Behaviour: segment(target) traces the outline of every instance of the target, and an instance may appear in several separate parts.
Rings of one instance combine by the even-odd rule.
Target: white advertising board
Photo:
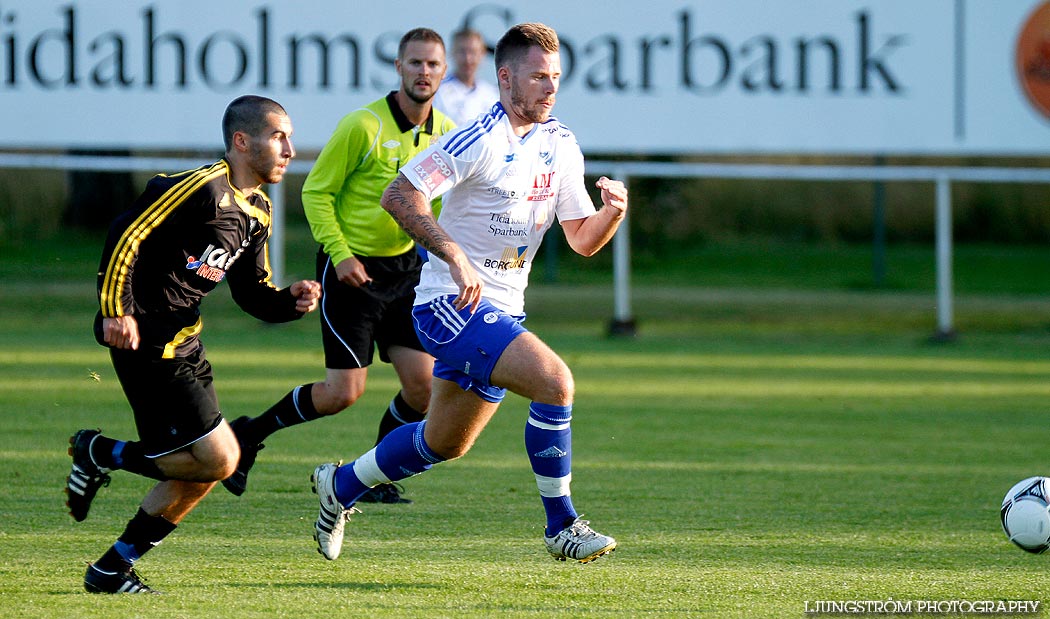
[[[290,111],[300,152],[320,150],[341,116],[397,87],[393,64],[399,35],[415,26],[429,26],[446,36],[464,24],[480,30],[491,47],[510,24],[539,20],[556,28],[562,40],[563,81],[554,114],[576,132],[586,152],[637,154],[718,153],[1004,155],[1050,155],[1050,68],[1050,3],[1033,0],[694,0],[690,1],[580,0],[551,4],[447,0],[443,3],[301,0],[296,2],[172,0],[0,0],[0,107],[7,121],[0,135],[0,148],[217,149],[221,143],[219,121],[225,105],[238,94],[253,93],[274,97]],[[482,76],[495,81],[490,60]]]

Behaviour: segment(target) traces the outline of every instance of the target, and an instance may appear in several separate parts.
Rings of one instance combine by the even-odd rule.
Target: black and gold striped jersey
[[[235,302],[250,315],[268,322],[285,322],[302,317],[289,290],[278,290],[272,283],[266,243],[270,234],[271,204],[261,190],[245,195],[230,183],[228,162],[224,159],[213,164],[177,174],[154,176],[132,207],[112,222],[98,271],[99,310],[95,322],[96,339],[104,345],[101,329],[102,318],[135,315],[141,339],[139,351],[153,350],[159,358],[183,357],[197,348],[202,324],[199,307],[201,299],[226,279]]]

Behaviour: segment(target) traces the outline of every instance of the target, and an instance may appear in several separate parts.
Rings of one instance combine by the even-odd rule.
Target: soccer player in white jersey
[[[426,421],[397,428],[372,450],[348,465],[324,464],[315,469],[312,480],[321,504],[314,532],[321,554],[334,560],[341,551],[344,526],[358,497],[370,487],[418,474],[443,461],[464,456],[496,410],[508,389],[531,400],[525,431],[525,445],[546,514],[545,546],[554,559],[589,562],[615,549],[616,540],[593,530],[577,513],[570,498],[573,377],[565,362],[535,335],[523,327],[524,288],[543,235],[557,217],[572,250],[590,257],[610,240],[625,217],[628,200],[624,184],[603,177],[597,181],[603,206],[596,210],[585,189],[583,156],[572,132],[551,116],[561,73],[557,33],[543,24],[518,24],[503,35],[494,52],[501,100],[489,115],[451,133],[405,165],[383,195],[382,205],[433,257],[423,268],[413,314],[421,342],[436,359],[430,409]],[[430,208],[430,200],[442,194],[443,208],[436,221]]]
[[[479,115],[488,111],[499,98],[499,93],[495,85],[477,78],[477,71],[486,55],[486,45],[480,32],[466,27],[455,32],[452,36],[452,54],[455,61],[455,70],[442,81],[434,99],[434,105],[438,110],[447,114],[458,125],[465,125],[476,119]]]

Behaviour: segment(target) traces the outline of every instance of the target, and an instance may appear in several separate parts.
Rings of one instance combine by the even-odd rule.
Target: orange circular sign
[[[1050,2],[1043,2],[1029,15],[1019,35],[1016,48],[1016,65],[1019,79],[1030,102],[1043,115],[1050,118]]]

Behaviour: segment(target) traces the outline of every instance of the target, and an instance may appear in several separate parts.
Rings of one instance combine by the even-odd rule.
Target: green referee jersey
[[[336,264],[354,255],[380,257],[401,255],[413,248],[413,242],[380,205],[382,194],[398,173],[400,167],[456,126],[445,114],[433,109],[424,125],[417,127],[408,120],[396,102],[395,91],[386,96],[345,116],[319,155],[303,186],[302,201],[313,236]]]

